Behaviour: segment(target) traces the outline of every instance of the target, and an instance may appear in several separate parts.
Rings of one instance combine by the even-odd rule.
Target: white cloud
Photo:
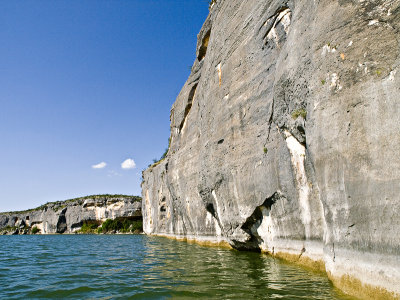
[[[107,165],[107,163],[103,162],[100,163],[95,165],[92,165],[92,168],[95,169],[102,169],[106,167]]]
[[[124,169],[132,169],[136,168],[136,164],[135,164],[134,160],[129,158],[130,159],[126,159],[122,164],[121,162],[121,168]]]

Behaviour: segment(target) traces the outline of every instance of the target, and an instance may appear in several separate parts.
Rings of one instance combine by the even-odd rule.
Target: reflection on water
[[[223,249],[202,247],[165,239],[146,239],[145,245],[147,249],[144,264],[150,266],[149,274],[147,274],[145,287],[152,288],[156,282],[167,289],[170,285],[174,286],[170,294],[175,297],[182,296],[201,296],[205,298],[254,299],[264,298],[269,299],[344,299],[334,290],[326,277],[312,273],[295,266],[281,263],[280,261],[258,253],[231,251]],[[161,256],[163,260],[158,260]]]
[[[83,235],[69,236],[0,236],[0,298],[57,298],[148,299],[185,298],[199,297],[207,299],[350,299],[334,289],[326,277],[305,270],[294,265],[284,264],[273,258],[255,253],[241,252],[216,248],[201,247],[163,238],[140,236],[87,236]]]

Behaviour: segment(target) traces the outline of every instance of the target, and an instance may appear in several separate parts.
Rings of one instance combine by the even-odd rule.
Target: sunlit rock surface
[[[234,0],[219,0],[213,6],[198,36],[197,55],[189,77],[171,110],[171,143],[167,158],[143,172],[143,203],[144,229],[146,233],[214,242],[227,242],[236,249],[259,250],[326,270],[336,285],[345,291],[365,298],[400,297],[400,60],[400,0],[365,1],[349,0],[248,1]]]
[[[43,234],[66,233],[73,233],[79,231],[84,223],[88,221],[98,221],[102,222],[108,219],[124,218],[141,219],[141,198],[134,196],[110,195],[97,195],[63,201],[48,203],[38,208],[26,211],[5,213],[0,213],[0,229],[7,227],[11,229],[17,234],[30,232],[32,227],[36,227]]]

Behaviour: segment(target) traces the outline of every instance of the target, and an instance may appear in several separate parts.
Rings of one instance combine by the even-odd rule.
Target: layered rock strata
[[[10,228],[16,234],[29,233],[34,226],[43,234],[68,233],[73,233],[79,231],[85,222],[96,221],[102,222],[108,219],[126,218],[131,219],[141,219],[141,197],[129,196],[98,195],[96,196],[91,196],[64,201],[52,202],[35,209],[20,212],[0,213],[0,229],[5,228]]]
[[[326,271],[335,284],[347,292],[366,298],[400,298],[400,123],[400,0],[288,0],[260,1],[220,0],[215,2],[198,36],[197,55],[189,77],[171,110],[171,142],[167,157],[144,172],[142,185],[144,228],[146,233],[213,242],[226,242],[236,249],[263,251],[293,260],[314,265]]]

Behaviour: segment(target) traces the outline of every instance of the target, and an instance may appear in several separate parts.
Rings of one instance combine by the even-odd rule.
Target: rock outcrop
[[[141,219],[141,198],[134,196],[112,195],[98,195],[94,196],[90,196],[64,201],[48,203],[35,209],[20,212],[0,213],[0,229],[9,228],[8,232],[14,234],[23,234],[30,233],[35,226],[42,234],[69,233],[74,233],[80,230],[82,226],[85,222],[96,221],[102,222],[108,219],[125,219]]]
[[[320,268],[326,271],[334,283],[346,292],[365,298],[400,298],[400,96],[400,0],[316,0],[263,1],[219,0],[214,3],[198,36],[197,55],[189,77],[171,110],[171,144],[166,158],[145,171],[142,185],[144,228],[145,233],[214,242],[228,242],[233,248],[261,251]]]

